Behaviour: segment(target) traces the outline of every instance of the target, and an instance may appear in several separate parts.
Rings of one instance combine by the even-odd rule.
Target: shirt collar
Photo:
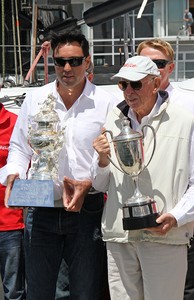
[[[82,94],[87,97],[93,100],[94,100],[94,95],[95,85],[88,80],[86,76],[86,83]]]
[[[79,101],[80,98],[81,100],[82,96],[84,96],[91,99],[92,100],[94,100],[95,88],[96,88],[95,85],[88,80],[86,76],[86,81],[85,86],[82,93],[77,100]],[[53,85],[53,90],[52,92],[54,96],[58,99],[62,99],[61,98],[58,93],[57,90],[57,80],[55,80],[55,85]]]
[[[169,84],[167,88],[164,90],[168,92],[169,96],[170,97],[174,89],[172,85],[173,84]]]

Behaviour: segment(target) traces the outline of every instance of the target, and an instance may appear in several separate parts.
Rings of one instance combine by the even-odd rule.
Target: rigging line
[[[17,63],[17,56],[16,41],[16,36],[15,23],[14,8],[14,0],[11,0],[12,16],[12,24],[13,36],[14,52],[14,63],[15,71],[16,81],[16,85],[18,85],[18,71],[17,66],[18,68]]]

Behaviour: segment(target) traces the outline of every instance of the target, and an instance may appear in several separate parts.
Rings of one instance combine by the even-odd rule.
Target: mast
[[[22,82],[23,84],[22,80],[23,82],[23,78],[22,63],[21,47],[20,40],[20,32],[19,28],[20,24],[19,25],[18,10],[18,5],[17,0],[15,0],[15,6],[16,22],[17,35],[18,41],[18,47],[19,61],[20,77],[21,84]]]
[[[1,14],[2,18],[1,16],[2,28],[2,76],[4,82],[5,79],[5,13],[4,8],[5,8],[4,4],[5,6],[4,0],[1,0]]]
[[[38,12],[37,4],[35,0],[33,0],[32,7],[32,24],[31,41],[31,50],[30,65],[32,65],[35,59],[36,55],[36,48],[37,30],[37,10]],[[33,71],[30,78],[30,83],[34,82],[35,80],[35,75],[34,71]]]

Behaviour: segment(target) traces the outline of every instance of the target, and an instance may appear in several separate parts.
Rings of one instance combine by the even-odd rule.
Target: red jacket
[[[2,104],[0,102],[0,168],[4,166],[6,163],[8,152],[9,142],[17,117],[16,115],[6,110]],[[0,231],[4,231],[21,229],[24,228],[23,217],[23,210],[19,209],[13,209],[7,208],[4,206],[4,202],[5,186],[4,186],[0,184]]]

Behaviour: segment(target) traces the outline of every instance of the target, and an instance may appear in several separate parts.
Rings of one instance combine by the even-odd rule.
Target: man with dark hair
[[[56,99],[55,110],[59,117],[61,126],[65,127],[64,138],[64,143],[59,155],[58,181],[54,181],[55,187],[55,208],[29,208],[26,220],[25,243],[27,290],[27,300],[54,300],[58,273],[62,257],[68,265],[69,279],[70,299],[89,300],[100,300],[102,296],[103,284],[104,244],[101,238],[101,217],[104,203],[103,194],[91,189],[91,183],[90,168],[94,152],[92,145],[93,139],[99,134],[104,123],[108,112],[118,102],[116,98],[90,82],[86,77],[86,71],[90,65],[89,44],[82,32],[76,30],[62,34],[51,34],[50,39],[56,74],[56,80],[26,95],[11,139],[9,155],[7,165],[1,172],[1,181],[7,181],[7,191],[5,202],[7,202],[14,179],[17,172],[20,178],[24,178],[29,164],[32,158],[32,151],[28,143],[28,137],[29,120],[40,111],[38,103],[43,103],[48,94],[52,94]]]

